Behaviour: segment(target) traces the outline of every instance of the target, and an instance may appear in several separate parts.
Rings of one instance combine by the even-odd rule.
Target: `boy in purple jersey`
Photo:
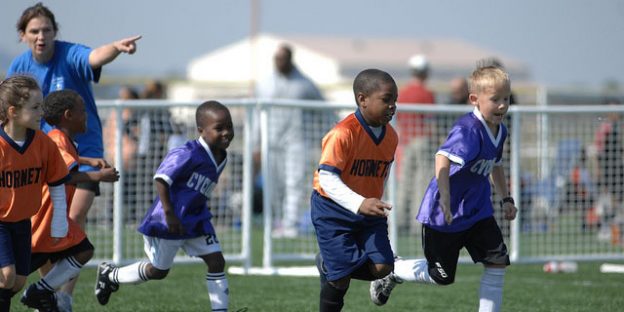
[[[505,219],[514,220],[517,210],[512,197],[510,197],[502,164],[503,146],[508,132],[502,122],[509,107],[510,81],[506,72],[495,66],[478,66],[470,78],[470,103],[475,106],[474,111],[459,118],[452,128],[445,143],[439,148],[435,158],[435,176],[428,186],[416,219],[423,224],[423,247],[426,259],[396,260],[393,273],[384,278],[371,282],[371,301],[378,305],[385,305],[394,286],[405,281],[438,285],[448,285],[454,282],[460,249],[465,247],[474,262],[482,262],[485,268],[481,281],[479,311],[499,311],[501,307],[505,267],[510,264],[507,249],[500,230],[494,217],[491,199],[490,177],[498,193],[505,196],[501,202]]]
[[[136,284],[153,279],[162,279],[166,277],[179,248],[183,248],[188,255],[201,258],[208,266],[206,279],[212,311],[228,311],[228,284],[224,271],[225,261],[211,221],[212,215],[206,203],[226,164],[226,150],[234,136],[231,116],[228,108],[216,101],[209,101],[200,105],[196,112],[196,123],[200,137],[170,151],[157,169],[154,179],[158,194],[152,206],[148,211],[138,230],[144,235],[144,248],[150,262],[139,262],[123,267],[116,267],[112,264],[102,263],[98,266],[95,294],[100,304],[106,305],[112,292],[117,291],[120,284]]]

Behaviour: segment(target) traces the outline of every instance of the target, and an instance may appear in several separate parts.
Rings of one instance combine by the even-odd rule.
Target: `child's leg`
[[[208,265],[208,271],[206,275],[206,284],[210,299],[212,311],[227,311],[229,300],[229,285],[224,271],[225,265],[225,261],[221,252],[216,252],[206,255],[199,256]]]
[[[345,296],[350,284],[350,277],[348,276],[338,280],[326,282],[321,285],[319,312],[327,312],[340,311],[344,305],[344,296]]]
[[[0,221],[0,311],[10,311],[11,298],[24,287],[30,267],[31,247],[30,248],[31,240],[30,219],[17,222],[4,222]]]
[[[38,289],[46,289],[52,291],[54,291],[70,280],[78,276],[82,267],[92,258],[94,251],[94,247],[86,237],[85,239],[78,244],[57,254],[59,260],[53,263],[49,270],[36,284]],[[41,267],[43,273],[49,268],[46,266]]]
[[[483,274],[481,279],[479,295],[480,296],[479,303],[479,312],[489,312],[498,311],[501,309],[503,288],[504,282],[505,266],[485,266]]]
[[[80,225],[80,227],[84,230],[86,221],[86,217],[91,206],[97,193],[99,193],[99,186],[97,182],[92,183],[82,183],[76,188],[70,209],[69,210],[69,217]]]
[[[504,280],[505,267],[510,264],[506,245],[504,243],[501,231],[493,217],[476,223],[470,230],[470,234],[466,243],[466,248],[475,262],[482,262],[485,267],[480,284],[479,299],[479,311],[485,311],[492,312],[501,310]]]
[[[206,283],[211,304],[212,311],[227,311],[229,302],[229,285],[224,271],[225,267],[225,262],[217,236],[214,234],[206,234],[208,235],[186,240],[182,247],[188,255],[202,258],[208,267],[206,275]]]

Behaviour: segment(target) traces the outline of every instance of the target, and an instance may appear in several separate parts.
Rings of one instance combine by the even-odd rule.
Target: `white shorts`
[[[221,248],[216,236],[216,235],[211,234],[195,238],[178,240],[171,240],[148,236],[144,235],[144,250],[153,266],[161,270],[168,270],[172,265],[174,259],[179,249],[182,248],[187,255],[197,257],[206,255],[217,252],[221,252]]]

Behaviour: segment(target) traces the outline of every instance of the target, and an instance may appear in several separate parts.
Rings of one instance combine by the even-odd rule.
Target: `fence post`
[[[118,264],[124,262],[123,251],[123,228],[123,190],[125,170],[123,170],[123,143],[122,145],[124,127],[123,116],[123,109],[124,107],[121,101],[115,101],[114,109],[116,113],[115,146],[114,162],[116,167],[120,172],[120,178],[114,185],[113,216],[113,262]]]

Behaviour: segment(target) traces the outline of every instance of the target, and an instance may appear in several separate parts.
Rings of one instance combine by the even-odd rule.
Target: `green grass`
[[[542,272],[541,265],[511,265],[506,276],[502,311],[621,311],[624,301],[622,294],[624,275],[599,273],[599,262],[579,263],[579,272],[570,274],[547,274]],[[95,268],[88,268],[83,271],[75,293],[74,311],[209,311],[209,301],[204,281],[205,267],[199,264],[180,264],[174,266],[168,277],[162,281],[153,281],[138,285],[123,285],[118,292],[114,293],[108,305],[103,307],[98,304],[93,294]],[[478,290],[482,269],[480,265],[467,264],[459,266],[455,284],[441,287],[406,283],[396,287],[387,306],[377,307],[368,300],[368,283],[354,280],[345,299],[345,311],[476,311]],[[230,312],[245,308],[249,311],[318,311],[319,279],[312,277],[238,276],[229,274],[230,296]],[[16,296],[13,301],[12,311],[27,311]],[[30,282],[35,279],[36,274],[30,277]]]

